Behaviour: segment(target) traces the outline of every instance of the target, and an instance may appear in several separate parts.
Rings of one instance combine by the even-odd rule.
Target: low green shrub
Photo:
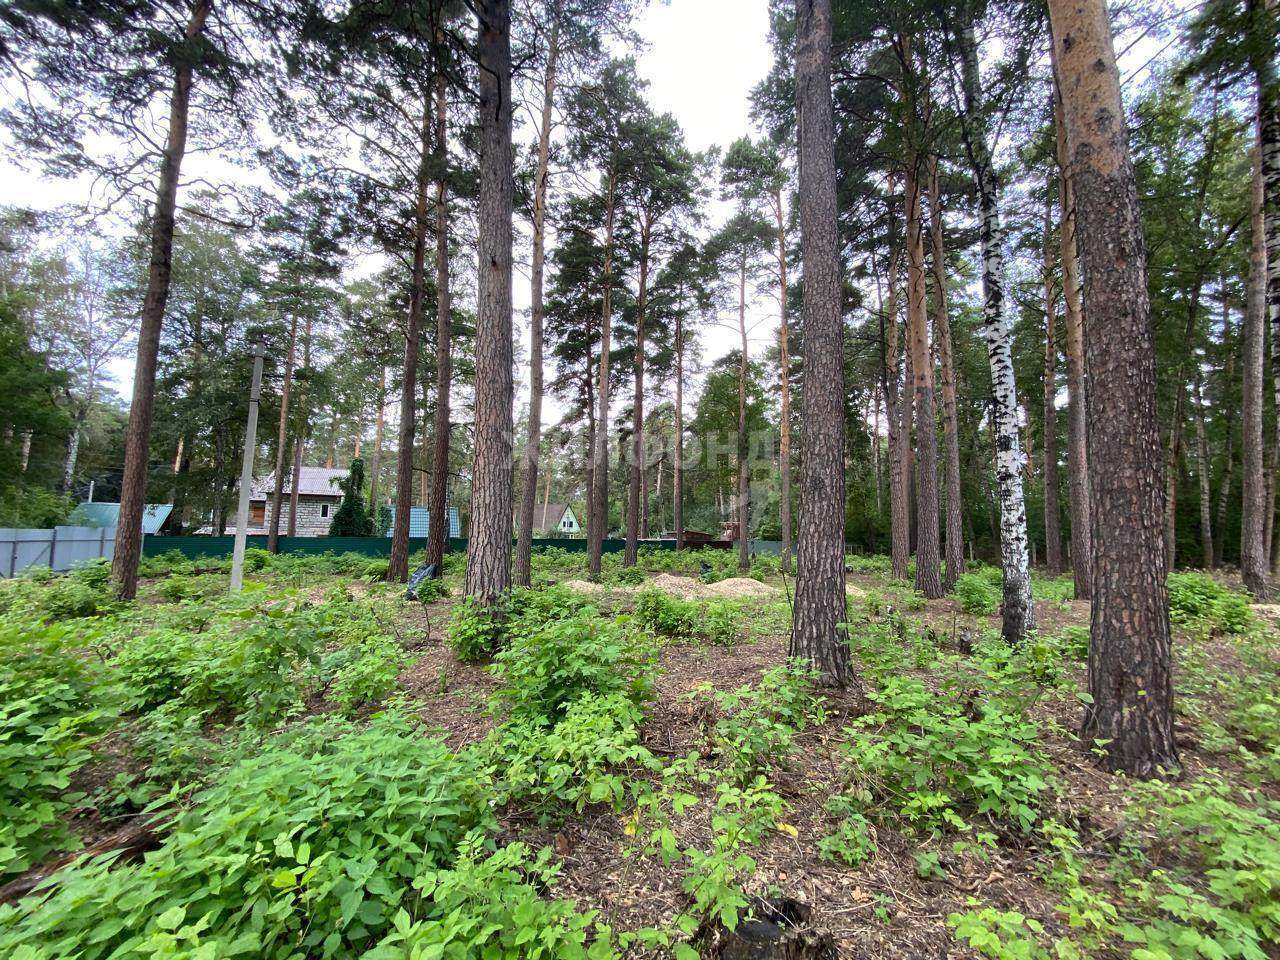
[[[1230,590],[1207,574],[1195,572],[1176,572],[1168,575],[1168,593],[1171,619],[1176,623],[1202,628],[1213,634],[1244,634],[1255,624],[1248,596]]]
[[[1038,746],[1036,726],[1006,703],[994,698],[972,702],[966,697],[936,692],[912,677],[891,676],[882,679],[882,688],[867,695],[880,709],[856,720],[843,747],[854,796],[867,802],[867,813],[889,808],[919,831],[967,830],[966,816],[977,815],[999,825],[1029,832],[1039,819],[1041,802],[1052,789],[1051,764]]]
[[[449,643],[459,661],[466,663],[477,663],[487,661],[497,653],[505,641],[507,633],[505,623],[508,614],[504,604],[490,605],[482,603],[473,597],[466,596],[454,608],[448,630]]]
[[[412,930],[415,922],[442,920],[458,907],[448,896],[438,905],[429,877],[453,864],[467,835],[489,821],[486,792],[474,764],[395,716],[380,716],[359,732],[327,724],[305,739],[290,738],[238,763],[172,822],[163,845],[141,862],[116,866],[109,855],[61,871],[40,897],[0,909],[0,954],[34,960],[74,955],[89,960],[168,956],[223,957],[247,955],[274,960],[304,956],[358,956],[394,934]]]
[[[546,620],[535,626],[527,616],[519,630],[513,633],[510,643],[495,656],[492,672],[502,682],[494,697],[494,708],[508,717],[549,725],[564,717],[574,702],[585,696],[621,696],[639,707],[653,695],[654,650],[621,623],[601,617],[594,608],[586,607],[570,618]]]
[[[228,582],[223,576],[216,574],[206,574],[191,576],[173,574],[160,581],[157,587],[158,593],[169,601],[174,602],[209,598],[226,591]]]
[[[0,882],[44,860],[52,853],[75,846],[75,841],[61,816],[80,798],[65,792],[73,774],[91,760],[90,746],[104,730],[109,698],[90,662],[78,656],[76,645],[83,636],[63,625],[21,627],[0,624]]]
[[[324,672],[332,670],[332,677],[328,689],[328,696],[349,716],[360,707],[380,703],[395,689],[399,674],[411,659],[393,638],[376,633],[355,644],[342,648],[325,659]]]
[[[366,581],[373,582],[385,580],[389,567],[389,560],[385,558],[380,558],[368,561],[361,572],[361,578]]]
[[[1002,588],[1000,583],[993,584],[985,572],[963,573],[957,580],[955,586],[955,596],[962,609],[967,613],[984,616],[991,616],[997,613],[1002,600]]]
[[[660,770],[661,764],[639,740],[643,710],[623,693],[600,694],[587,693],[572,699],[556,717],[518,715],[495,729],[481,747],[494,782],[499,805],[516,804],[546,817],[567,810],[583,810],[588,804],[605,803],[621,811],[635,791],[633,772]]]
[[[655,587],[642,591],[637,599],[635,614],[637,621],[661,637],[680,642],[703,642],[719,645],[730,645],[737,641],[743,629],[738,606],[725,600],[702,601],[686,600],[672,595]]]
[[[523,843],[515,843],[494,851],[477,836],[471,836],[460,847],[458,860],[448,869],[420,869],[412,884],[419,895],[430,900],[430,915],[411,920],[407,911],[395,917],[395,930],[363,958],[367,960],[418,960],[429,957],[482,957],[486,960],[520,960],[535,956],[606,960],[615,956],[610,929],[598,922],[596,912],[579,912],[572,902],[545,899],[540,893],[552,885],[559,869],[550,863],[550,851],[544,850],[534,857]]]
[[[814,672],[797,662],[773,668],[765,672],[758,684],[744,686],[732,691],[718,691],[706,683],[695,689],[694,695],[713,699],[717,718],[710,732],[716,751],[725,761],[733,781],[742,784],[784,763],[792,748],[795,734],[824,721],[825,715],[821,702],[813,692]]]
[[[268,602],[249,607],[228,606],[212,619],[207,629],[200,632],[165,626],[128,638],[112,665],[127,695],[127,706],[132,712],[145,713],[173,701],[185,712],[222,719],[240,718],[252,727],[273,724],[301,704],[303,673],[319,663],[319,654],[329,635],[311,607],[292,609],[282,604]]]
[[[1126,942],[1142,946],[1133,956],[1187,960],[1202,957],[1258,957],[1274,955],[1280,945],[1280,905],[1275,892],[1280,889],[1280,805],[1259,793],[1241,793],[1216,776],[1180,786],[1156,781],[1133,786],[1134,802],[1126,818],[1140,828],[1127,834],[1121,860],[1112,866],[1121,879],[1123,921],[1118,931]]]

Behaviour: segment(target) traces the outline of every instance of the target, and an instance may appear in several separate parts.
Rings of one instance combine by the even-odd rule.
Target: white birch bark
[[[982,110],[975,35],[972,26],[965,26],[959,35],[964,103],[966,144],[979,192],[983,289],[984,294],[982,331],[987,346],[993,384],[996,463],[1004,580],[1002,633],[1008,643],[1020,643],[1029,629],[1034,629],[1034,610],[1031,596],[1029,546],[1023,482],[1024,460],[1019,429],[1015,379],[1012,356],[1012,319],[1008,311],[1004,254],[1005,232],[999,216],[999,190]]]

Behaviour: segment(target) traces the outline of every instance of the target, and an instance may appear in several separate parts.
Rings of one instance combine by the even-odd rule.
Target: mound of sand
[[[601,584],[583,580],[572,580],[562,583],[566,588],[586,594],[615,593],[635,593],[652,586],[685,599],[702,598],[735,598],[755,596],[766,596],[776,593],[777,589],[750,578],[740,577],[730,578],[708,584],[691,577],[679,576],[664,572],[658,574],[640,585]]]
[[[776,588],[767,585],[754,579],[742,577],[724,579],[704,586],[706,596],[728,597],[766,596],[777,592]]]
[[[571,580],[563,582],[562,586],[573,591],[582,593],[591,594],[606,592],[609,589],[605,585],[584,580]]]

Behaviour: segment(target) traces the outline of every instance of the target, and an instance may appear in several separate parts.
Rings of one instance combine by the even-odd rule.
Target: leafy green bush
[[[965,829],[964,814],[982,815],[993,822],[1029,831],[1038,819],[1041,800],[1049,791],[1052,777],[1049,761],[1037,745],[1036,726],[997,698],[971,704],[960,697],[936,693],[914,678],[895,676],[883,678],[881,689],[867,694],[881,709],[856,720],[843,747],[856,796],[885,803],[919,830]]]
[[[891,558],[884,555],[846,555],[845,560],[846,571],[865,574],[887,574],[892,570]]]
[[[518,803],[545,815],[567,808],[580,811],[591,803],[607,803],[620,810],[630,793],[632,770],[658,770],[662,765],[640,741],[641,708],[623,693],[602,694],[584,693],[570,701],[556,719],[535,715],[518,715],[495,729],[481,746],[497,790],[499,804]]]
[[[336,653],[337,663],[330,661],[329,666],[334,670],[328,692],[329,696],[348,716],[361,706],[382,702],[395,688],[398,676],[410,659],[394,638],[373,634],[358,644],[344,648]]]
[[[227,590],[227,582],[221,575],[209,574],[190,576],[172,574],[158,583],[157,590],[161,596],[172,602],[177,602],[212,597]]]
[[[395,917],[395,931],[364,957],[368,960],[415,960],[427,957],[482,957],[486,960],[516,960],[536,956],[605,960],[615,956],[609,929],[596,922],[596,912],[580,913],[571,902],[546,899],[539,893],[553,883],[559,868],[550,863],[550,851],[544,849],[534,858],[523,843],[513,843],[493,853],[474,835],[462,843],[458,860],[450,868],[420,870],[414,880],[414,888],[431,902],[430,916],[411,921],[407,912]]]
[[[389,567],[389,560],[384,558],[378,558],[370,561],[366,564],[361,573],[361,578],[367,581],[374,582],[385,580]]]
[[[615,583],[622,585],[633,586],[643,584],[646,579],[646,575],[643,569],[636,566],[622,567],[618,569],[611,575],[610,580]]]
[[[988,577],[980,572],[962,574],[957,580],[955,586],[955,597],[964,611],[971,614],[987,616],[996,614],[1002,600],[1002,589],[1000,584],[993,585]]]
[[[322,623],[317,624],[313,608],[290,609],[280,604],[268,603],[246,608],[228,607],[202,633],[164,627],[134,636],[127,641],[112,664],[128,696],[128,708],[143,713],[174,700],[188,713],[229,718],[239,717],[252,726],[261,726],[276,722],[302,703],[301,675],[304,668],[318,663],[319,652],[329,635]]]
[[[488,821],[486,795],[474,765],[395,716],[380,716],[361,732],[327,724],[301,743],[291,738],[240,762],[175,820],[162,847],[143,862],[113,867],[109,856],[61,871],[43,898],[0,909],[0,954],[38,959],[75,955],[86,960],[167,956],[251,956],[267,958],[358,956],[394,933],[413,929],[414,922],[442,919],[452,899],[436,904],[434,884],[424,879],[451,864],[468,833]]]
[[[543,621],[538,627],[523,619],[521,629],[513,634],[510,644],[496,655],[492,671],[503,683],[495,695],[495,706],[511,717],[551,725],[566,715],[573,703],[584,696],[622,696],[638,707],[652,697],[653,650],[619,623],[602,618],[595,609],[587,607],[569,619]]]
[[[829,799],[826,808],[835,822],[835,830],[819,839],[818,848],[823,859],[842,862],[851,867],[857,867],[869,860],[875,850],[871,825],[855,803],[845,796],[837,794]]]
[[[0,881],[43,861],[49,854],[74,846],[73,837],[60,817],[79,798],[65,793],[72,775],[91,759],[90,746],[103,729],[105,694],[87,661],[78,656],[74,644],[81,636],[64,626],[20,627],[0,624]]]
[[[1227,588],[1207,574],[1194,572],[1175,572],[1168,576],[1168,592],[1171,619],[1177,623],[1201,627],[1215,634],[1242,634],[1247,632],[1255,622],[1248,597]]]
[[[1049,960],[1051,955],[1037,940],[1045,932],[1041,923],[1016,911],[1001,911],[992,907],[982,907],[962,913],[956,912],[949,915],[947,921],[957,938],[965,942],[977,953],[992,960]],[[971,906],[977,907],[977,900],[971,900]]]
[[[726,760],[734,782],[742,784],[784,761],[791,750],[795,733],[822,722],[826,718],[821,703],[813,693],[813,672],[797,662],[773,668],[765,673],[756,686],[744,686],[732,691],[718,691],[706,684],[696,687],[695,694],[713,697],[718,717],[711,732],[717,752]]]
[[[738,640],[742,627],[737,606],[727,601],[713,601],[701,602],[682,599],[657,588],[650,588],[641,592],[636,603],[635,614],[637,621],[658,635],[672,640],[704,642],[719,645],[730,645]]]
[[[1280,903],[1275,895],[1280,886],[1280,805],[1258,793],[1242,796],[1219,777],[1179,786],[1156,782],[1135,785],[1128,819],[1141,828],[1129,834],[1121,913],[1129,915],[1118,931],[1128,943],[1143,945],[1133,956],[1187,960],[1202,957],[1259,957],[1273,955],[1280,946]],[[1158,864],[1147,858],[1147,846],[1160,849]]]
[[[454,609],[448,629],[449,642],[459,661],[466,663],[478,663],[494,657],[505,641],[507,633],[505,623],[508,614],[504,604],[486,605],[467,595]]]

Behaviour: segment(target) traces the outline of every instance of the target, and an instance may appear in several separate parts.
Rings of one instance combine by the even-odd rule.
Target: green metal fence
[[[278,541],[279,552],[309,554],[354,552],[373,557],[389,556],[392,539],[388,537],[297,537],[281,536]],[[233,552],[234,536],[175,536],[151,535],[144,537],[143,552],[145,556],[154,556],[177,550],[186,558],[227,556]],[[534,548],[556,547],[571,552],[585,552],[589,543],[584,538],[540,538],[533,541]],[[604,553],[621,552],[625,547],[625,539],[605,539],[602,546]],[[658,549],[675,549],[674,541],[644,540],[640,546]],[[466,552],[467,538],[449,538],[448,552]],[[266,535],[251,535],[247,537],[248,547],[267,548]],[[410,538],[409,545],[411,554],[426,547],[427,538]]]

